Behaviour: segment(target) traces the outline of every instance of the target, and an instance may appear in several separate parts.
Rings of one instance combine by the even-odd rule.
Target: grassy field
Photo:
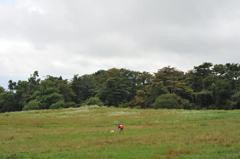
[[[240,159],[240,110],[233,110],[229,111],[221,110],[148,110],[116,108],[109,108],[103,107],[91,106],[89,107],[74,108],[55,110],[46,110],[5,113],[0,114],[0,159],[92,159],[157,159],[191,159],[195,158],[200,159]],[[125,128],[123,133],[117,133],[117,124],[119,121]]]

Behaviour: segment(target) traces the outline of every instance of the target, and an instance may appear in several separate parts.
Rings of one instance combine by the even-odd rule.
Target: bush
[[[66,102],[63,108],[77,107],[79,106],[74,102]]]
[[[92,97],[84,101],[81,105],[81,106],[90,105],[94,105],[103,106],[104,105],[102,101],[97,97]]]
[[[202,92],[198,92],[196,95],[197,104],[202,108],[203,107],[208,107],[213,104],[213,96],[212,92],[208,91],[200,91]]]
[[[184,99],[182,100],[181,101],[181,107],[184,109],[189,109],[190,110],[194,108],[193,104],[190,102],[189,101],[189,100]]]
[[[181,109],[182,107],[178,104],[177,95],[175,94],[163,94],[159,96],[158,96],[154,103],[152,104],[153,108],[157,109],[161,108],[174,109]]]
[[[127,103],[122,103],[117,106],[120,108],[125,108],[129,107],[129,104]]]
[[[217,109],[217,106],[215,105],[210,105],[208,108],[208,109],[215,110]]]
[[[64,108],[65,107],[65,103],[62,101],[58,101],[60,102],[55,103],[50,106],[50,109],[57,109]]]
[[[36,100],[34,100],[30,101],[27,105],[24,106],[23,110],[39,110],[41,105],[41,103],[40,102]]]
[[[234,109],[235,105],[236,107],[236,102],[234,102],[228,99],[226,99],[225,102],[225,104],[223,108],[226,110],[230,110]]]

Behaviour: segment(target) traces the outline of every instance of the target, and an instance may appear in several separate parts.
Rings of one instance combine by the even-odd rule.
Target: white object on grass
[[[114,130],[111,130],[111,132],[114,132]]]

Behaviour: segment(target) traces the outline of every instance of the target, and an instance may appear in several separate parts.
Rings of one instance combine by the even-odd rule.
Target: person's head
[[[119,125],[120,125],[120,123],[116,124]]]

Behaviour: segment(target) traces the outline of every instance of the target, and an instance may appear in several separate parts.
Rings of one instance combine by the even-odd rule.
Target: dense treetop
[[[160,69],[154,73],[134,71],[122,68],[120,69],[114,68],[107,70],[100,70],[94,73],[87,75],[73,75],[73,79],[64,79],[61,77],[54,77],[50,75],[46,76],[45,79],[40,79],[37,70],[25,81],[16,81],[9,80],[8,91],[0,86],[0,112],[28,110],[41,109],[53,109],[73,107],[78,107],[84,105],[102,105],[119,107],[142,108],[147,108],[190,109],[240,109],[240,65],[232,63],[222,64],[214,64],[206,62],[186,72],[181,71],[176,68],[168,66]]]

